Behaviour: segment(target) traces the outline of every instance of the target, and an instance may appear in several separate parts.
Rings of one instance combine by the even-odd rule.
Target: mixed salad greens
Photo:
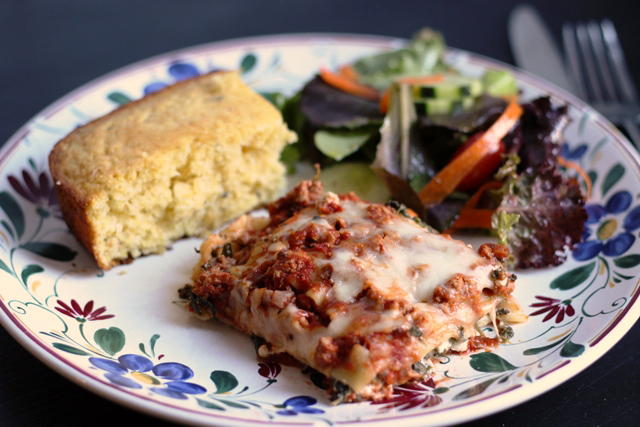
[[[299,134],[299,141],[283,150],[282,159],[292,173],[300,160],[321,164],[321,178],[333,192],[355,191],[360,197],[376,202],[396,201],[411,209],[426,223],[440,232],[477,231],[494,234],[511,250],[513,267],[538,268],[562,264],[566,257],[566,250],[580,241],[587,216],[583,205],[590,189],[588,177],[575,165],[560,158],[564,129],[568,123],[567,106],[554,104],[548,96],[520,104],[516,80],[509,72],[490,70],[478,78],[463,76],[444,61],[446,45],[441,33],[425,28],[401,49],[364,57],[335,71],[323,69],[296,94],[280,106],[289,126]],[[563,172],[569,168],[580,181]]]

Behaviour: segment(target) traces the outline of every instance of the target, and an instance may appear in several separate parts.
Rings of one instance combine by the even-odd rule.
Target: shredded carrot
[[[491,189],[496,189],[501,188],[505,183],[498,181],[488,181],[481,186],[467,201],[463,207],[464,208],[476,208],[481,196],[483,195],[486,190]]]
[[[352,81],[357,82],[358,78],[358,74],[354,68],[350,65],[347,64],[340,67],[339,71],[339,75],[347,79]]]
[[[498,181],[488,181],[481,186],[467,201],[461,210],[459,215],[449,229],[445,231],[449,234],[458,229],[469,228],[491,228],[491,217],[495,211],[490,209],[476,209],[476,208],[481,196],[489,189],[497,189],[502,187],[505,183]]]
[[[384,114],[386,114],[387,113],[389,109],[391,93],[391,89],[387,88],[382,95],[380,99],[379,106],[379,111]]]
[[[336,88],[348,93],[365,98],[373,100],[379,100],[379,94],[377,90],[369,86],[364,85],[344,77],[344,76],[331,72],[324,68],[321,68],[320,72],[320,76],[324,82]]]
[[[558,157],[558,163],[562,166],[569,169],[573,169],[582,177],[585,182],[587,189],[587,198],[590,198],[592,193],[592,182],[589,176],[577,163],[568,161],[562,157]]]
[[[491,220],[495,211],[491,209],[462,208],[457,218],[451,227],[445,231],[448,234],[456,230],[473,228],[480,229],[492,229]]]
[[[403,83],[412,85],[423,84],[436,83],[444,81],[444,76],[441,74],[435,74],[433,75],[424,76],[410,77],[403,77],[396,80],[399,83]]]
[[[428,207],[439,203],[455,190],[461,180],[487,155],[499,149],[500,141],[518,121],[524,110],[515,102],[510,102],[502,114],[489,129],[463,152],[455,158],[421,189],[418,195],[423,205]]]
[[[491,216],[496,211],[488,209],[476,209],[479,201],[483,194],[488,190],[500,188],[505,184],[499,181],[488,181],[481,186],[467,201],[461,210],[459,215],[451,226],[447,231],[455,231],[456,229],[469,228],[491,228]],[[490,215],[486,212],[491,212],[491,215]],[[490,218],[487,220],[487,216]]]

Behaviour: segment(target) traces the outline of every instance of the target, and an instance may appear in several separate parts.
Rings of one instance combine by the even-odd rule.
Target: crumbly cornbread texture
[[[107,269],[145,254],[162,253],[172,241],[185,236],[203,235],[255,206],[278,196],[284,184],[285,167],[279,162],[280,152],[286,144],[295,141],[295,135],[286,126],[279,111],[266,100],[244,84],[237,72],[215,72],[181,82],[128,104],[75,130],[56,144],[49,157],[49,163],[63,215],[70,229],[94,257],[101,268]]]

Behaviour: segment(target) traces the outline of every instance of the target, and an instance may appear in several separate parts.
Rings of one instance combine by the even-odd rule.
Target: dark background
[[[452,1],[440,2],[397,0],[380,1],[330,0],[226,0],[0,0],[0,143],[6,141],[19,127],[52,102],[81,85],[117,68],[148,57],[197,44],[239,37],[283,33],[312,32],[339,32],[409,37],[423,25],[443,31],[449,45],[513,63],[507,36],[507,19],[516,1]],[[635,357],[640,347],[640,325],[636,325],[611,351],[576,377],[537,398],[513,408],[468,424],[476,426],[544,425],[565,426],[640,426],[640,357]],[[94,424],[101,421],[106,424],[173,425],[117,405],[77,386],[48,368],[19,345],[5,330],[0,328],[0,425],[25,426]],[[615,22],[635,84],[640,86],[640,38],[639,34],[640,2],[613,0],[595,2],[551,1],[531,1],[538,9],[559,41],[562,22],[609,18]]]

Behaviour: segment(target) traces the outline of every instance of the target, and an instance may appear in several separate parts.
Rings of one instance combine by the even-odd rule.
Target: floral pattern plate
[[[378,426],[407,425],[441,425],[464,421],[498,411],[537,396],[580,372],[611,348],[640,316],[638,280],[640,273],[640,193],[640,157],[618,131],[591,108],[549,84],[506,65],[462,51],[448,50],[448,61],[466,74],[479,75],[486,69],[508,68],[516,74],[526,100],[545,93],[570,105],[571,124],[567,130],[563,157],[581,165],[593,181],[593,193],[588,205],[589,218],[582,243],[570,254],[567,263],[557,268],[520,272],[515,295],[530,316],[529,322],[515,327],[515,339],[495,351],[445,359],[438,365],[439,375],[435,382],[397,388],[389,401],[331,406],[316,374],[257,360],[249,337],[215,322],[201,322],[188,314],[178,299],[177,289],[187,282],[200,240],[184,239],[163,255],[145,257],[106,272],[99,270],[62,222],[47,165],[47,156],[55,142],[77,126],[145,94],[182,79],[219,68],[239,68],[247,82],[259,92],[292,94],[322,66],[333,67],[365,54],[401,45],[401,40],[369,36],[306,34],[245,39],[204,45],[167,54],[129,66],[83,86],[42,111],[7,142],[0,153],[0,320],[19,342],[56,371],[96,393],[130,407],[174,421],[198,425],[250,426],[263,424],[294,425],[348,425],[368,420]]]

